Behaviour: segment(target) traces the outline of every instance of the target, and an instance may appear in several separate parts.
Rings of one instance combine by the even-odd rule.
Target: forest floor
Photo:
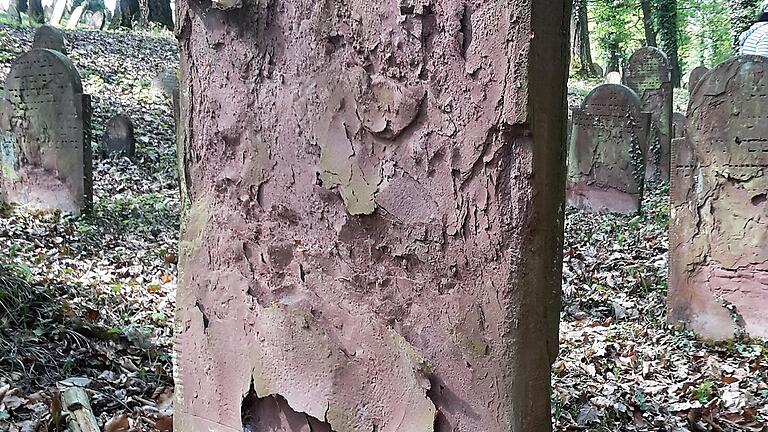
[[[85,91],[93,96],[95,151],[106,120],[122,111],[135,121],[138,142],[136,161],[98,157],[94,161],[94,213],[83,217],[63,217],[49,213],[28,214],[12,208],[0,208],[0,431],[54,431],[57,415],[56,394],[70,386],[84,386],[106,432],[170,430],[173,385],[171,359],[179,215],[173,123],[170,100],[151,91],[151,80],[160,72],[179,63],[174,40],[168,35],[85,32],[67,32],[70,56],[82,74]],[[643,216],[595,215],[573,210],[567,212],[565,244],[560,356],[553,366],[553,419],[556,430],[603,431],[768,431],[768,347],[759,341],[741,340],[721,345],[709,344],[665,323],[668,202],[664,185],[652,185]],[[32,30],[0,26],[0,80],[4,78],[14,58],[31,47]],[[573,82],[569,105],[576,105],[595,82]]]

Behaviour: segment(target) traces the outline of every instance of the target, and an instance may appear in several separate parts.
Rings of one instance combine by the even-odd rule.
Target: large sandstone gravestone
[[[594,212],[605,211],[629,214],[638,212],[641,207],[644,184],[644,160],[647,149],[647,138],[651,115],[641,112],[641,100],[629,87],[615,84],[604,84],[593,89],[579,108],[573,110],[573,129],[570,145],[568,179],[566,196],[570,205]]]
[[[643,111],[651,113],[652,122],[649,137],[649,150],[646,156],[646,179],[669,180],[669,172],[664,168],[669,166],[669,159],[672,134],[672,118],[673,94],[670,69],[666,56],[659,50],[653,47],[645,47],[638,50],[630,57],[623,76],[624,84],[636,92],[641,99]]]
[[[669,319],[673,322],[682,322],[702,337],[723,340],[744,332],[753,337],[768,338],[768,213],[768,80],[768,58],[754,56],[744,56],[729,60],[719,65],[704,76],[694,90],[687,115],[687,137],[674,150],[670,197],[672,209],[670,224]]]
[[[58,209],[64,212],[76,214],[90,206],[92,196],[90,133],[90,98],[83,93],[79,74],[68,58],[56,50],[34,49],[17,58],[6,79],[5,85],[8,101],[6,105],[8,121],[3,127],[5,132],[1,154],[3,155],[0,183],[0,199],[5,202],[25,205],[34,209]]]
[[[50,49],[58,51],[66,55],[67,53],[65,40],[63,32],[49,25],[42,25],[35,32],[33,43],[33,48]]]
[[[110,156],[125,156],[132,159],[135,155],[135,144],[134,127],[130,118],[123,114],[119,114],[112,117],[106,125],[102,140],[104,148],[104,153]]]
[[[701,79],[709,70],[706,66],[698,66],[690,72],[688,81],[687,85],[689,93],[689,97],[693,92],[696,85]]]

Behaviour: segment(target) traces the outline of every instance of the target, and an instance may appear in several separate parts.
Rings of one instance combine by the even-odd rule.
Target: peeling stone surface
[[[646,178],[650,180],[658,180],[669,181],[669,150],[672,133],[673,93],[669,63],[664,53],[654,47],[643,47],[633,53],[628,62],[623,75],[624,84],[636,92],[642,102],[642,110],[651,114],[651,127],[648,138],[649,142],[645,162]]]
[[[694,91],[695,87],[701,79],[709,70],[706,66],[698,66],[689,73],[689,77],[687,85],[688,90],[690,95],[692,95]]]
[[[90,207],[92,191],[90,133],[90,98],[83,93],[79,74],[72,63],[61,52],[45,49],[35,49],[17,58],[6,79],[5,88],[8,98],[3,108],[4,118],[0,125],[5,132],[0,151],[2,158],[2,170],[0,174],[0,200],[43,210],[57,209],[67,213],[77,214],[82,210]]]
[[[641,207],[644,184],[644,163],[650,116],[641,112],[641,103],[637,95],[629,88],[618,84],[605,84],[597,87],[588,94],[580,108],[573,108],[573,129],[568,162],[567,200],[569,205],[595,212],[606,211],[627,214],[639,212]]]
[[[177,313],[175,430],[201,432],[262,430],[355,432],[550,431],[549,366],[557,352],[565,164],[565,111],[568,2],[468,2],[455,0],[335,1],[246,0],[237,11],[221,11],[206,1],[184,0],[178,5],[182,79],[178,136],[184,208]]]
[[[753,337],[768,337],[768,231],[768,103],[768,58],[753,56],[743,56],[723,62],[704,76],[694,90],[687,115],[687,137],[674,147],[671,189],[669,318],[671,322],[685,324],[702,337],[721,340],[745,333]]]

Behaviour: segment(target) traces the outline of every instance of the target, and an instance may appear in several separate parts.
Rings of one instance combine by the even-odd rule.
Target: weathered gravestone
[[[75,29],[81,20],[84,13],[87,7],[87,2],[81,4],[74,9],[71,14],[67,22],[66,27],[71,30]]]
[[[105,153],[110,156],[116,156],[121,155],[129,158],[133,158],[135,154],[135,144],[134,127],[130,118],[122,114],[118,114],[111,118],[106,125],[102,141]]]
[[[58,51],[66,55],[67,53],[65,40],[63,32],[49,25],[42,25],[35,32],[33,43],[33,48],[50,49]]]
[[[694,90],[687,115],[687,137],[674,149],[670,197],[672,209],[670,223],[669,318],[673,323],[682,322],[702,337],[721,340],[744,332],[753,337],[768,338],[768,202],[768,58],[747,56],[728,60],[705,75]]]
[[[60,25],[62,19],[65,12],[67,8],[67,0],[56,0],[49,22],[52,25],[56,26]]]
[[[673,135],[672,133],[673,138],[681,138],[685,136],[685,126],[686,118],[684,113],[678,112],[674,112],[673,115]]]
[[[641,99],[643,111],[651,113],[652,122],[649,137],[649,150],[646,156],[646,179],[667,179],[668,175],[662,171],[662,166],[668,166],[669,151],[672,134],[672,110],[673,98],[670,68],[666,57],[659,49],[652,47],[645,47],[636,51],[630,58],[626,67],[623,78],[625,84],[637,93]]]
[[[601,77],[604,76],[604,71],[602,67],[597,63],[593,63],[593,68],[598,75],[599,76]]]
[[[688,81],[687,85],[690,96],[692,94],[696,85],[701,79],[709,70],[706,66],[698,66],[690,72]]]
[[[175,93],[179,87],[178,70],[173,68],[168,68],[163,70],[154,77],[151,83],[150,92],[155,95],[163,95],[169,99],[173,99]]]
[[[606,83],[611,84],[621,84],[622,77],[620,73],[615,71],[614,71],[607,73],[605,79]]]
[[[87,25],[91,28],[99,30],[103,29],[106,23],[105,12],[101,11],[96,11],[94,12],[88,12],[85,17],[85,21]]]
[[[58,209],[68,213],[78,213],[89,206],[91,201],[91,158],[89,125],[90,115],[90,99],[83,93],[79,74],[67,57],[57,51],[44,49],[35,49],[17,58],[6,79],[5,86],[9,103],[9,124],[3,125],[7,139],[3,139],[3,168],[0,180],[0,199],[5,202],[25,205],[35,209]]]
[[[647,136],[651,115],[642,112],[639,97],[630,89],[622,85],[604,84],[594,89],[585,99],[581,107],[573,111],[573,129],[570,148],[568,178],[566,196],[570,205],[592,211],[609,211],[627,214],[639,212],[641,206],[644,183],[644,157],[647,150]]]

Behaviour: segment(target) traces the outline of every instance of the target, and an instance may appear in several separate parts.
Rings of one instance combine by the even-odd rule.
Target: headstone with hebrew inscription
[[[67,213],[77,214],[90,206],[92,185],[91,179],[90,118],[90,98],[83,93],[80,77],[72,63],[61,52],[45,49],[34,49],[17,58],[6,78],[5,88],[10,110],[8,124],[2,125],[5,135],[3,142],[3,169],[0,178],[0,200],[43,210],[57,209]]]
[[[36,30],[33,41],[33,48],[52,49],[60,52],[66,55],[67,53],[63,32],[49,25],[42,25]]]
[[[573,110],[573,128],[569,152],[567,192],[567,198],[569,205],[595,212],[607,211],[626,214],[637,213],[641,207],[644,184],[644,159],[647,148],[647,136],[651,115],[642,112],[640,99],[629,87],[613,84],[604,84],[591,91],[580,107]]]
[[[709,70],[706,66],[698,66],[691,71],[689,75],[688,83],[687,84],[689,95],[693,92],[696,85],[701,79]]]
[[[672,136],[672,114],[673,98],[670,68],[666,56],[658,49],[654,47],[645,47],[638,50],[630,57],[623,76],[624,84],[634,90],[641,99],[643,111],[651,113],[652,122],[649,137],[649,150],[646,156],[646,179],[664,179],[662,167],[668,165],[670,143]]]
[[[768,57],[742,56],[722,63],[705,75],[696,87],[690,101],[687,116],[686,138],[673,149],[673,172],[670,191],[671,213],[669,243],[670,260],[669,277],[669,320],[675,323],[683,323],[702,337],[717,340],[728,339],[744,333],[752,337],[768,338],[768,218]]]

